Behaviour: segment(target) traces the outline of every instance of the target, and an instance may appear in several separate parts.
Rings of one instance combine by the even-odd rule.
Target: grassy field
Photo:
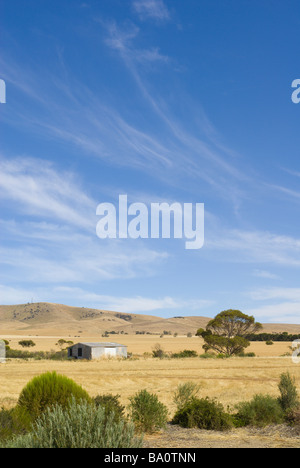
[[[31,351],[40,351],[59,350],[57,343],[59,339],[64,339],[75,343],[80,342],[92,342],[107,341],[118,342],[128,346],[128,352],[142,357],[144,353],[151,353],[155,345],[159,343],[165,352],[178,352],[185,349],[194,350],[199,354],[203,353],[202,345],[204,343],[202,339],[194,336],[190,338],[182,335],[175,337],[166,335],[162,338],[158,335],[111,335],[107,338],[99,337],[99,335],[69,336],[64,335],[51,336],[19,335],[9,335],[1,335],[1,338],[9,340],[10,347],[14,349],[21,349],[23,348],[18,344],[20,340],[27,339],[33,340],[36,345]],[[274,342],[273,346],[268,346],[263,342],[252,342],[249,348],[246,349],[246,352],[254,352],[259,357],[265,357],[274,356],[278,357],[290,352],[291,343],[283,342]]]
[[[290,352],[289,343],[276,343],[272,346],[268,346],[264,343],[252,343],[248,351],[256,352],[256,358],[205,359],[196,358],[188,359],[166,359],[160,360],[143,356],[143,352],[150,353],[156,343],[160,343],[164,350],[173,352],[185,349],[195,349],[198,353],[202,353],[201,342],[199,338],[175,337],[165,337],[161,339],[156,336],[122,336],[121,342],[128,345],[128,351],[139,357],[123,361],[115,360],[89,361],[34,361],[12,360],[0,365],[0,406],[10,407],[16,403],[20,392],[26,383],[33,377],[46,371],[56,371],[73,379],[84,387],[92,397],[102,393],[120,394],[123,404],[128,404],[129,397],[139,390],[144,388],[157,394],[162,402],[166,404],[172,416],[174,409],[172,401],[173,393],[179,383],[190,381],[198,383],[201,387],[200,396],[206,396],[215,397],[226,406],[250,399],[255,393],[267,393],[274,396],[278,396],[278,384],[280,375],[288,370],[295,378],[298,390],[300,394],[300,365],[294,364],[289,356],[282,356]],[[36,344],[35,350],[59,349],[56,344],[59,337],[31,337]],[[99,341],[99,338],[89,336],[80,338],[63,337],[73,341]],[[15,348],[22,337],[10,336],[10,347]]]

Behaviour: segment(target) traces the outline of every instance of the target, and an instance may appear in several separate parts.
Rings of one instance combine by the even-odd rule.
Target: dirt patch
[[[286,425],[269,426],[263,429],[251,428],[246,428],[234,429],[228,432],[209,431],[197,429],[185,429],[171,424],[161,433],[145,436],[144,448],[300,448],[300,433],[299,428],[290,427]]]

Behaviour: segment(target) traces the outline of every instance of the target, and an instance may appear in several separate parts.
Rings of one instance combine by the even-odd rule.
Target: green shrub
[[[17,407],[9,410],[2,408],[0,411],[0,441],[7,440],[5,439],[11,438],[15,435],[24,434],[30,430],[31,426],[31,421],[26,411],[21,408]]]
[[[173,353],[171,354],[171,358],[188,358],[197,357],[197,352],[194,350],[184,350],[182,351],[177,353]]]
[[[123,420],[119,422],[115,422],[111,413],[107,419],[105,413],[105,409],[100,406],[98,407],[85,400],[77,402],[73,396],[70,403],[66,409],[58,405],[47,409],[36,421],[31,432],[23,436],[16,437],[9,442],[5,444],[5,448],[116,448],[138,448],[142,447],[142,437],[136,437],[134,425]]]
[[[223,406],[214,399],[213,400],[207,397],[202,399],[194,398],[190,401],[182,408],[177,411],[173,419],[172,423],[177,424],[185,428],[198,428],[202,429],[223,431],[231,428],[233,424],[232,423],[231,416],[225,412]]]
[[[99,395],[94,398],[94,402],[96,406],[97,407],[101,406],[105,411],[105,415],[107,419],[112,412],[114,415],[113,421],[118,422],[125,417],[124,413],[125,407],[121,405],[119,401],[120,395],[105,394],[103,395]]]
[[[206,353],[204,353],[198,356],[202,359],[214,359],[216,358],[216,354],[212,353],[204,352]]]
[[[68,354],[67,350],[53,351],[31,351],[17,350],[6,347],[6,358],[30,359],[40,360],[44,359],[55,360],[68,360]]]
[[[48,372],[33,378],[23,389],[19,397],[18,406],[26,410],[33,420],[42,414],[47,408],[57,404],[63,407],[67,406],[71,397],[74,396],[76,400],[84,399],[88,401],[92,400],[84,389],[66,376],[60,375],[55,372]]]
[[[154,358],[157,358],[162,359],[167,356],[166,355],[160,344],[156,344],[153,349],[152,354]]]
[[[292,378],[288,372],[281,374],[280,378],[280,382],[278,387],[280,392],[280,396],[278,399],[279,404],[285,413],[293,411],[299,407],[299,400],[297,390],[295,383],[295,378]]]
[[[235,424],[238,426],[245,426],[249,425],[259,427],[263,427],[272,424],[279,424],[283,422],[283,411],[277,399],[267,395],[256,394],[251,401],[247,402],[243,402],[239,403],[236,407],[238,411],[235,415]]]
[[[165,405],[160,402],[155,394],[151,394],[146,390],[142,390],[130,398],[130,402],[129,409],[132,419],[136,426],[139,431],[146,432],[153,432],[158,429],[165,427],[167,422],[168,411]]]
[[[29,348],[30,347],[34,347],[37,345],[31,340],[21,340],[23,341],[19,341],[18,344],[23,347]]]
[[[175,392],[174,393],[173,401],[175,404],[177,408],[177,410],[181,410],[184,406],[194,398],[196,397],[200,389],[200,386],[193,382],[185,382],[187,383],[179,384]]]
[[[241,353],[240,354],[239,352],[238,357],[254,357],[256,356],[254,352],[246,352],[248,353],[243,352]]]

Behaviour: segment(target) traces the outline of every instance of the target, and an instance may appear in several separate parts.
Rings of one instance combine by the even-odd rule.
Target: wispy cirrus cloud
[[[122,55],[124,59],[133,63],[141,65],[160,63],[173,63],[170,57],[161,53],[158,47],[151,47],[148,49],[142,49],[135,46],[134,41],[140,33],[140,28],[132,23],[121,28],[115,21],[104,22],[103,20],[95,19],[107,30],[107,36],[105,39],[105,43],[112,49],[117,51]]]
[[[261,304],[246,311],[258,318],[262,317],[269,322],[278,323],[300,323],[300,288],[289,288],[279,287],[277,288],[260,288],[256,290],[250,291],[249,296],[253,301],[259,302]]]
[[[261,288],[250,293],[251,297],[255,300],[287,300],[300,303],[300,288],[291,288],[277,287],[275,288]]]
[[[279,277],[278,275],[265,270],[261,270],[257,269],[253,271],[253,276],[260,278],[275,280],[280,279],[280,275]]]
[[[19,205],[19,210],[28,214],[54,218],[59,221],[79,226],[89,231],[93,226],[90,214],[95,211],[96,202],[83,191],[79,187],[79,179],[69,172],[58,173],[49,162],[35,158],[21,158],[9,159],[1,157],[0,160],[0,197],[12,201]]]
[[[205,248],[211,254],[217,255],[219,260],[223,259],[226,261],[259,264],[296,267],[300,267],[300,239],[295,237],[283,235],[265,231],[253,230],[245,230],[231,229],[214,226],[214,228],[209,230],[206,234]]]
[[[283,303],[268,305],[263,305],[245,310],[245,313],[255,316],[256,319],[261,321],[263,319],[266,323],[300,324],[300,302],[296,303],[286,302],[281,302]]]
[[[171,16],[169,10],[165,4],[163,0],[135,0],[131,3],[134,10],[138,15],[140,19],[144,21],[149,19],[161,22],[169,21]]]
[[[218,145],[214,145],[210,129],[210,140],[205,140],[183,128],[169,110],[167,104],[151,94],[140,72],[140,62],[156,63],[168,61],[156,49],[140,50],[134,47],[132,41],[138,33],[136,27],[131,31],[121,29],[114,23],[107,23],[105,43],[117,52],[134,78],[142,94],[147,111],[160,120],[163,125],[159,133],[152,131],[142,122],[131,121],[109,103],[105,102],[83,83],[79,83],[70,76],[68,84],[58,75],[54,77],[48,76],[47,94],[39,81],[34,84],[34,78],[30,75],[27,83],[27,75],[15,65],[13,75],[22,75],[22,85],[19,90],[32,100],[37,95],[36,103],[39,108],[33,114],[20,108],[15,109],[11,124],[21,126],[42,136],[54,137],[59,141],[66,142],[76,148],[83,156],[96,157],[116,165],[139,169],[146,172],[168,184],[176,184],[176,178],[182,183],[182,178],[188,178],[198,185],[199,177],[221,197],[237,205],[242,201],[245,191],[244,187],[248,177],[232,163],[232,156]],[[206,133],[208,125],[206,118],[202,132]],[[229,182],[231,187],[230,192],[225,187]],[[168,176],[164,170],[168,168]],[[47,113],[43,112],[47,106]],[[48,100],[44,103],[46,95]],[[38,99],[41,94],[43,99]],[[46,82],[42,81],[44,87]]]
[[[124,296],[118,297],[111,295],[105,295],[93,293],[90,292],[81,288],[65,287],[56,287],[56,292],[66,294],[76,298],[78,302],[82,302],[86,304],[92,304],[97,308],[101,308],[109,310],[126,312],[127,313],[148,313],[150,312],[174,310],[185,308],[190,311],[201,310],[209,305],[213,304],[213,301],[207,300],[190,300],[167,296],[156,298],[141,296]]]
[[[5,200],[6,213],[0,221],[2,239],[0,250],[1,277],[3,282],[9,278],[17,283],[31,281],[37,284],[48,283],[68,283],[72,282],[93,283],[108,279],[141,277],[151,275],[157,266],[169,257],[165,252],[152,249],[142,243],[138,246],[129,242],[125,244],[117,240],[110,242],[100,241],[96,235],[96,210],[97,204],[81,185],[81,180],[69,171],[61,171],[47,161],[33,158],[11,159],[7,160],[2,157],[0,161],[0,199]]]
[[[119,297],[111,295],[98,294],[79,287],[49,285],[46,290],[44,287],[32,287],[27,289],[20,287],[8,287],[0,283],[0,290],[1,304],[7,304],[26,303],[32,299],[36,302],[59,302],[62,298],[64,300],[68,299],[68,305],[75,305],[84,304],[85,307],[91,307],[97,309],[116,311],[116,312],[144,314],[151,313],[155,314],[158,311],[169,314],[178,310],[183,309],[189,310],[189,314],[195,311],[201,311],[209,305],[213,304],[213,301],[207,300],[187,300],[176,297],[164,296],[154,299],[150,297],[142,296],[123,296]]]

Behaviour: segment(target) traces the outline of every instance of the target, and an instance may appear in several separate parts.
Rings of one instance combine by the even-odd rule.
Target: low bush
[[[6,347],[6,358],[11,359],[9,358],[18,359],[29,359],[40,360],[44,359],[55,360],[67,360],[68,358],[68,354],[67,350],[53,351],[28,351],[11,349],[10,347]]]
[[[136,437],[134,425],[123,420],[115,422],[112,413],[106,418],[105,409],[100,406],[96,406],[84,400],[77,402],[73,396],[68,408],[64,408],[58,405],[47,409],[36,421],[31,432],[25,435],[14,438],[3,446],[6,448],[112,448],[116,449],[121,448],[139,448],[143,446],[142,437]]]
[[[129,410],[132,420],[136,426],[139,431],[151,433],[158,429],[162,428],[166,426],[168,416],[168,412],[167,408],[164,404],[159,401],[157,395],[151,394],[146,390],[142,390],[130,398]]]
[[[196,397],[200,389],[200,386],[193,382],[185,382],[187,383],[179,384],[175,392],[174,393],[173,401],[175,404],[177,408],[177,410],[180,410],[189,403],[192,399]]]
[[[278,387],[280,392],[280,396],[278,399],[279,404],[285,413],[287,416],[287,414],[296,410],[299,408],[299,399],[297,391],[297,388],[295,384],[295,378],[292,378],[288,372],[281,374],[279,383]]]
[[[216,354],[212,353],[204,352],[206,353],[204,353],[198,356],[202,359],[214,359],[216,358]]]
[[[251,425],[252,426],[260,427],[264,427],[271,424],[279,424],[283,422],[284,418],[284,414],[282,409],[277,399],[272,397],[268,395],[256,394],[251,401],[247,402],[242,402],[236,405],[237,412],[234,417],[235,425],[239,427]]]
[[[8,410],[2,408],[0,411],[0,441],[3,441],[7,439],[11,438],[16,435],[24,434],[30,430],[31,426],[31,420],[26,411],[25,411],[18,407]]]
[[[171,358],[179,358],[177,359],[184,358],[190,358],[197,357],[197,352],[194,350],[184,350],[182,351],[177,353],[173,353],[171,354]]]
[[[91,402],[91,399],[86,391],[72,380],[65,376],[57,374],[54,372],[48,372],[33,378],[23,389],[19,397],[18,406],[26,411],[33,420],[40,416],[47,408],[57,404],[63,407],[67,406],[71,397],[74,396],[76,400],[83,399]]]
[[[196,428],[208,430],[215,430],[222,431],[229,430],[233,425],[230,414],[226,413],[222,405],[215,400],[207,397],[202,399],[194,398],[191,400],[183,407],[177,411],[173,419],[172,423],[177,424],[185,428]]]
[[[118,422],[122,419],[126,417],[124,413],[125,407],[121,405],[119,401],[120,395],[105,394],[103,395],[99,395],[94,398],[94,402],[96,406],[97,407],[101,406],[105,411],[105,417],[108,418],[113,412],[113,418],[114,422]]]
[[[241,353],[240,354],[239,352],[238,357],[254,357],[256,356],[254,352],[246,352],[248,353],[243,352]]]
[[[166,355],[160,344],[156,344],[153,349],[152,354],[154,358],[157,358],[162,359],[167,356]]]

